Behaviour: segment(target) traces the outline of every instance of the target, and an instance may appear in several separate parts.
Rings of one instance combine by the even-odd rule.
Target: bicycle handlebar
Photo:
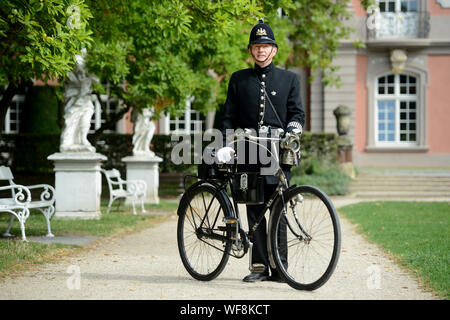
[[[259,141],[280,141],[281,148],[290,150],[297,153],[300,149],[300,136],[301,132],[299,132],[295,129],[291,132],[284,133],[284,129],[278,128],[273,131],[275,137],[263,137],[252,135],[255,131],[250,129],[246,128],[244,129],[238,129],[231,137],[231,143],[239,139],[246,138],[257,143]],[[266,126],[266,129],[260,132],[267,134],[269,131]]]

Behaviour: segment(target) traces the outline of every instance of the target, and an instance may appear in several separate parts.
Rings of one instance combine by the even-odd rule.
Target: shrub
[[[293,183],[300,184],[311,184],[323,188],[328,194],[345,194],[349,179],[339,168],[337,161],[338,140],[336,134],[324,133],[315,133],[305,132],[301,139],[301,164],[293,169]],[[23,174],[29,177],[34,174],[53,176],[53,163],[46,158],[59,150],[60,134],[3,134],[0,143],[0,164],[10,166],[15,174]],[[107,160],[101,165],[106,169],[117,168],[124,176],[125,172],[125,164],[121,159],[132,154],[132,134],[124,134],[108,133],[101,135],[95,143],[96,151],[106,156]],[[153,137],[151,149],[164,160],[160,164],[160,173],[185,173],[196,174],[196,165],[190,164],[174,165],[171,160],[171,152],[177,141],[171,141],[171,136],[157,134]],[[204,146],[210,143],[205,141]],[[89,140],[93,136],[88,136]]]
[[[315,156],[305,160],[301,160],[300,165],[292,169],[292,179],[290,183],[300,185],[309,185],[316,186],[329,195],[343,195],[348,193],[348,185],[350,181],[350,177],[343,172],[337,162],[329,162],[322,160]]]

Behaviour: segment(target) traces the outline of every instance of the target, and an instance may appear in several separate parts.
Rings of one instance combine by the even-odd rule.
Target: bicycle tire
[[[231,227],[223,221],[223,217],[229,217],[233,214],[230,211],[229,201],[222,191],[218,191],[217,187],[207,183],[203,183],[192,187],[184,194],[178,210],[177,239],[179,252],[183,265],[191,276],[197,280],[206,281],[214,280],[223,270],[229,258],[229,253],[231,249]],[[208,237],[213,234],[222,235],[222,239],[219,240]]]
[[[285,192],[283,196],[286,204],[286,215],[283,209],[282,201],[278,202],[273,214],[270,224],[270,242],[272,258],[281,277],[292,287],[299,290],[315,290],[326,283],[334,271],[339,258],[341,243],[341,233],[338,215],[331,201],[325,193],[316,187],[308,186],[299,186]]]

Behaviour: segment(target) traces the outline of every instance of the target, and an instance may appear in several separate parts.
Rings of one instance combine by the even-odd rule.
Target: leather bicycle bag
[[[264,204],[264,179],[259,173],[253,172],[240,172],[234,174],[232,182],[233,196],[237,203],[254,204]]]

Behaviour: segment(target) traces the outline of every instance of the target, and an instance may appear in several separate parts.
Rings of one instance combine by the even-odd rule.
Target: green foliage
[[[373,6],[377,5],[377,1],[375,0],[360,0],[361,3],[364,8],[367,9],[371,6]]]
[[[316,186],[329,195],[344,195],[348,193],[348,186],[350,182],[350,178],[342,171],[337,163],[327,163],[315,157],[313,157],[301,161],[299,166],[292,168],[292,176],[291,184],[304,185],[309,185]]]
[[[51,161],[47,160],[47,157],[52,154],[59,151],[59,135],[55,134],[38,134],[32,133],[30,134],[20,134],[20,138],[18,135],[3,135],[2,139],[8,140],[8,136],[14,138],[13,149],[9,151],[9,157],[15,172],[53,173],[53,165]]]
[[[87,22],[91,15],[89,10],[82,0],[45,0],[16,1],[4,0],[0,8],[0,83],[16,83],[30,79],[63,78],[74,66],[74,55],[80,52],[81,48],[89,46],[91,40],[90,36],[92,32],[87,27]]]
[[[448,242],[450,222],[449,216],[450,212],[450,202],[435,203],[405,202],[371,202],[369,203],[360,203],[340,208],[340,212],[354,223],[358,225],[360,230],[372,241],[379,244],[391,254],[403,265],[416,272],[426,285],[430,285],[445,299],[450,299],[450,242]]]
[[[35,172],[52,172],[53,166],[51,162],[46,159],[52,153],[58,152],[60,138],[58,134],[3,134],[0,146],[0,153],[9,154],[7,158],[0,160],[1,164],[10,165],[14,171]],[[316,164],[304,166],[314,160],[319,159],[327,164],[332,163],[337,163],[337,142],[335,134],[312,133],[306,132],[302,135],[302,146],[301,151],[302,155],[301,166],[296,168],[317,168]],[[106,155],[108,159],[103,165],[106,168],[117,168],[124,171],[124,165],[121,159],[126,156],[129,156],[132,152],[132,136],[129,134],[118,134],[108,133],[100,136],[95,145],[97,152]],[[171,137],[168,135],[155,134],[152,140],[152,148],[159,157],[163,158],[163,162],[160,165],[161,172],[185,172],[192,169],[193,165],[174,165],[171,161],[171,154],[173,146],[179,141],[171,141]],[[307,169],[312,173],[317,173],[317,169]],[[209,144],[209,141],[205,141],[203,147]],[[92,140],[92,135],[88,135],[88,139]],[[35,150],[30,153],[29,150]]]
[[[340,39],[349,35],[349,28],[344,27],[343,20],[349,16],[346,10],[348,0],[332,1],[315,1],[313,5],[304,0],[290,1],[262,1],[257,4],[252,1],[244,0],[221,2],[180,0],[176,1],[158,1],[149,5],[148,1],[132,0],[124,4],[120,1],[94,1],[88,2],[95,18],[91,22],[95,40],[88,64],[103,80],[117,85],[113,92],[127,104],[139,108],[155,106],[157,113],[166,112],[177,114],[183,109],[186,97],[195,96],[193,108],[202,112],[216,109],[224,102],[229,78],[234,71],[253,65],[247,50],[249,32],[260,16],[274,28],[279,47],[279,51],[275,59],[276,64],[284,66],[289,57],[292,65],[324,69],[326,83],[332,83],[332,73],[337,70],[330,65]],[[278,16],[277,8],[281,8],[289,15],[282,18]],[[294,55],[292,55],[292,42],[294,46]]]
[[[317,0],[313,1],[305,0],[296,0],[293,7],[287,10],[289,17],[295,24],[295,29],[290,33],[289,38],[292,41],[294,54],[290,64],[297,66],[310,68],[312,70],[321,70],[323,73],[323,83],[326,85],[339,85],[340,79],[333,74],[338,70],[332,63],[333,57],[335,56],[341,40],[349,37],[352,28],[344,24],[346,20],[350,18],[348,7],[349,0]]]
[[[343,195],[348,193],[348,187],[350,179],[340,168],[337,157],[338,147],[338,138],[336,134],[326,133],[319,133],[303,132],[301,140],[301,160],[299,166],[293,167],[292,172],[293,177],[291,183],[299,185],[312,185],[318,187],[329,195]]]
[[[155,119],[163,112],[178,115],[185,107],[185,99],[189,96],[195,96],[193,108],[204,113],[210,110],[217,110],[224,101],[229,78],[234,71],[253,65],[247,50],[249,31],[261,16],[273,27],[280,48],[274,62],[281,66],[296,66],[322,70],[324,84],[336,84],[340,80],[334,77],[335,68],[331,64],[341,39],[348,37],[351,29],[343,24],[349,16],[347,10],[348,0],[294,0],[261,1],[245,0],[223,1],[191,0],[126,0],[32,0],[25,2],[7,0],[0,9],[0,82],[15,84],[34,78],[39,79],[52,77],[63,78],[73,67],[73,57],[84,47],[88,48],[88,66],[90,71],[100,77],[103,83],[112,83],[110,94],[137,109],[154,106],[156,110]],[[101,84],[95,87],[96,93],[104,93],[105,89]],[[281,18],[278,13],[279,7],[286,14]],[[363,4],[367,5],[371,2],[367,0]]]
[[[301,157],[303,160],[307,160],[312,157],[314,157],[326,163],[337,163],[338,140],[338,136],[333,133],[321,133],[304,132],[301,137]]]
[[[257,21],[256,17],[272,15],[274,22],[281,19],[275,17],[276,7],[268,6],[264,9],[253,1],[241,0],[221,2],[181,0],[149,1],[140,0],[122,1],[87,1],[94,17],[90,22],[95,45],[90,49],[88,63],[89,69],[100,77],[102,81],[113,84],[112,95],[121,99],[126,104],[139,109],[154,106],[156,110],[155,120],[161,111],[177,115],[185,108],[185,101],[188,96],[195,96],[193,108],[202,112],[217,109],[217,105],[224,102],[227,83],[232,72],[249,65],[247,48],[249,30]],[[280,33],[280,46],[284,53],[280,53],[280,57],[285,60],[289,54],[286,37],[281,28]],[[279,26],[289,26],[288,20],[284,20]],[[95,89],[101,92],[101,87]]]
[[[58,107],[58,102],[52,87],[46,86],[32,86],[27,92],[24,111],[21,115],[22,119],[21,124],[21,132],[26,133],[46,134],[51,133],[59,134],[61,130],[58,124],[58,116],[59,112]]]

